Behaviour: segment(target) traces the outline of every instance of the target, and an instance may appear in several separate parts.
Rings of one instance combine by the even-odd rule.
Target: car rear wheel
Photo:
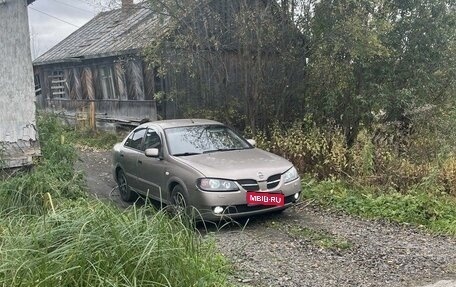
[[[128,184],[125,174],[123,170],[119,170],[117,174],[117,178],[118,188],[120,195],[121,199],[126,202],[131,202],[137,199],[137,194],[131,190]]]

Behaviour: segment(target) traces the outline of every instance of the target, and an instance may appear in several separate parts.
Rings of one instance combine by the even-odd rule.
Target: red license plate
[[[248,205],[257,205],[278,206],[283,206],[284,204],[284,195],[279,193],[254,192],[247,192],[247,201]]]

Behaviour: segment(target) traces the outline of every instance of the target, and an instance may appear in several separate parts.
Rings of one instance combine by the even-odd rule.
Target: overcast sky
[[[116,0],[36,0],[34,3],[28,6],[30,29],[32,57],[34,59],[48,50],[87,22],[100,12],[114,8],[116,4]]]

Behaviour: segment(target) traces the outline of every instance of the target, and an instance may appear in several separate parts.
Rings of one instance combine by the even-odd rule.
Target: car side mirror
[[[255,147],[256,145],[256,141],[253,139],[247,139],[247,142],[251,145]]]
[[[145,154],[147,157],[151,157],[155,158],[159,157],[159,149],[155,148],[149,148],[145,150]]]

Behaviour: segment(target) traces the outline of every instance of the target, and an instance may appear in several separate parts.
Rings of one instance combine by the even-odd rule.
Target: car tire
[[[123,170],[119,170],[117,173],[117,180],[118,188],[120,195],[121,199],[126,202],[131,202],[137,199],[138,195],[133,191],[130,188],[128,184],[126,176]]]
[[[188,209],[188,199],[186,195],[185,194],[183,187],[179,185],[176,185],[173,189],[171,193],[171,203],[173,208],[173,212],[176,214],[185,214]]]

